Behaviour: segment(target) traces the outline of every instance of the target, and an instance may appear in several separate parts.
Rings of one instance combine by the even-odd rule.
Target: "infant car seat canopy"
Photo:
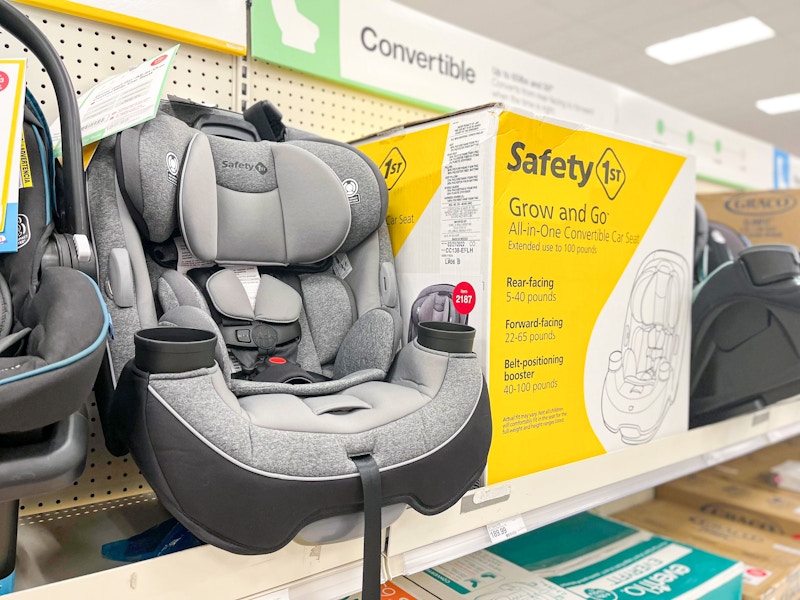
[[[115,161],[109,144],[89,174],[93,203],[109,205],[101,227],[125,233],[102,233],[101,272],[110,312],[123,324],[110,347],[119,379],[115,395],[105,403],[110,444],[117,452],[130,451],[165,506],[199,538],[236,553],[270,553],[296,537],[311,544],[362,535],[365,509],[370,561],[377,561],[379,532],[408,505],[427,515],[449,508],[481,476],[492,435],[488,399],[476,355],[471,352],[449,352],[412,341],[399,352],[400,325],[396,278],[385,219],[387,192],[379,170],[354,147],[324,139],[303,139],[283,143],[229,139],[199,131],[172,115],[169,106],[156,119],[118,136]],[[180,359],[148,360],[153,348]],[[118,290],[132,290],[117,304]],[[207,332],[207,339],[198,340],[196,330]]]

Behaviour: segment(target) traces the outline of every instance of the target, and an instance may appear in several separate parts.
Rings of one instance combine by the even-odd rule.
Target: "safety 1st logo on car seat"
[[[261,162],[256,163],[256,164],[239,161],[222,160],[221,165],[224,168],[242,170],[250,172],[251,171],[255,171],[261,175],[265,175],[268,171],[268,167]]]

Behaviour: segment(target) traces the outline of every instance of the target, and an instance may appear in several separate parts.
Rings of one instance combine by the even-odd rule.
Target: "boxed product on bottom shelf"
[[[604,600],[648,597],[669,598],[740,598],[742,591],[742,567],[739,562],[644,532],[611,520],[584,513],[517,537],[487,549],[407,577],[417,588],[407,585],[403,589],[420,599],[531,600],[568,600],[580,598]]]
[[[767,532],[791,538],[800,535],[800,494],[777,488],[770,489],[764,486],[750,485],[712,471],[707,470],[681,478],[658,487],[656,493],[658,498],[695,508],[707,514],[717,515],[735,521],[748,524]]]
[[[613,518],[665,537],[740,561],[744,564],[743,587],[743,598],[747,600],[762,600],[784,598],[796,598],[800,593],[800,541],[782,536],[776,536],[744,523],[721,516],[705,513],[700,510],[662,500],[653,500],[613,514]]]
[[[779,443],[765,447],[757,451],[712,467],[708,471],[725,478],[756,487],[772,490],[776,488],[788,489],[794,492],[800,492],[797,481],[782,474],[781,466],[800,458],[800,437],[794,437]]]
[[[381,587],[381,598],[393,600],[437,600],[432,596],[405,578],[400,577],[394,580],[385,582]],[[360,593],[348,596],[341,600],[362,600],[362,595]]]

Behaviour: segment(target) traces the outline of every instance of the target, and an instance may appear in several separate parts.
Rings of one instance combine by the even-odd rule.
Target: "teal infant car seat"
[[[63,169],[57,171],[48,126],[34,97],[27,93],[22,128],[27,154],[31,185],[19,190],[18,215],[9,214],[18,243],[17,252],[0,254],[0,594],[13,590],[19,499],[46,493],[71,484],[83,472],[90,428],[84,408],[102,360],[109,326],[108,315],[96,284],[89,276],[95,270],[90,243],[77,102],[71,83],[56,50],[21,12],[0,0],[0,26],[26,46],[45,68],[56,92],[63,137]]]

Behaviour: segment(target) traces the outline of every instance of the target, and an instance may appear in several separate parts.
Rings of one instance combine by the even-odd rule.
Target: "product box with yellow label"
[[[771,190],[769,191],[757,191],[698,195],[697,199],[702,204],[709,221],[723,224],[730,228],[753,244],[767,244],[784,243],[800,245],[800,190]]]
[[[564,122],[536,119],[496,104],[392,130],[357,142],[360,148],[379,165],[389,188],[388,222],[397,269],[405,341],[413,340],[419,321],[447,321],[470,324],[477,329],[475,349],[483,361],[491,399],[494,436],[489,458],[488,481],[494,483],[684,431],[688,422],[688,380],[694,208],[694,167],[692,159],[675,152]]]

